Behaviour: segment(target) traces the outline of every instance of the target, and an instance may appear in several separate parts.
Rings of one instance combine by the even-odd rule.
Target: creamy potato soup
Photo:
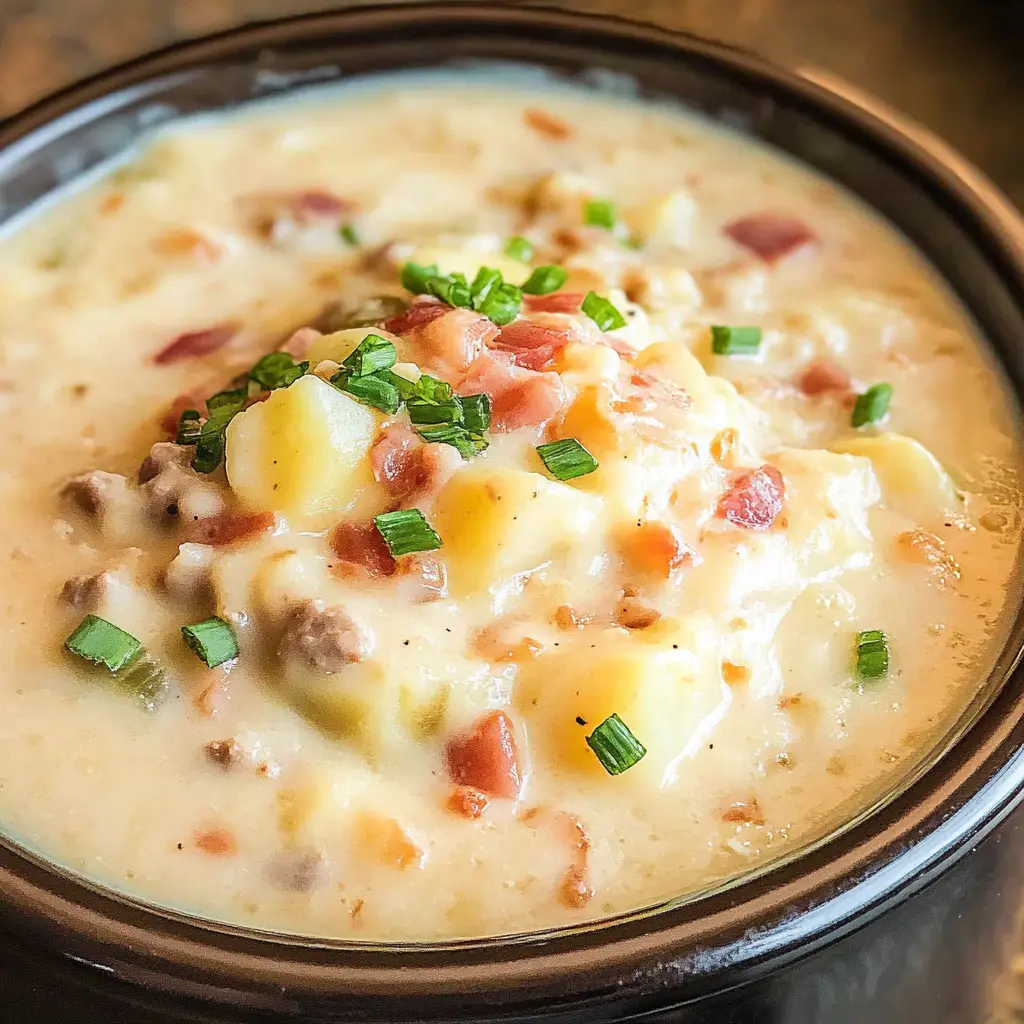
[[[423,77],[250,109],[230,119],[183,123],[152,138],[130,161],[8,233],[0,266],[0,535],[5,555],[0,734],[0,820],[12,839],[100,883],[182,911],[253,927],[323,936],[423,940],[520,932],[586,921],[694,893],[793,853],[870,807],[914,771],[985,684],[1013,604],[1019,531],[1018,452],[1007,401],[972,329],[907,244],[839,189],[776,154],[678,111],[585,93]]]

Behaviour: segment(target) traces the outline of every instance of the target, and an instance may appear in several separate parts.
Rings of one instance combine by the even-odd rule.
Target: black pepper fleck
[[[580,716],[576,716],[575,720],[577,724],[581,726],[585,726],[588,724],[587,721]]]

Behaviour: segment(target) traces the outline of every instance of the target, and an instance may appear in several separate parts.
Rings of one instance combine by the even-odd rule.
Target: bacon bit
[[[165,365],[210,354],[227,344],[238,332],[238,326],[233,324],[225,324],[203,330],[185,333],[179,336],[157,353],[152,360],[158,365]]]
[[[555,611],[555,623],[562,630],[581,629],[587,624],[592,621],[593,616],[582,613],[568,605],[562,605]]]
[[[296,330],[280,344],[278,350],[289,354],[295,359],[300,360],[304,358],[312,342],[323,335],[321,331],[309,326],[304,326]]]
[[[645,604],[636,594],[625,592],[623,596],[616,606],[614,616],[617,623],[625,628],[635,630],[648,628],[661,618],[661,612]]]
[[[493,349],[484,353],[474,361],[457,389],[460,394],[467,395],[483,392],[492,396],[492,431],[503,432],[527,426],[539,426],[552,418],[561,410],[566,398],[565,389],[557,373],[537,373],[514,366],[511,353]]]
[[[911,561],[927,566],[939,586],[944,586],[952,580],[961,579],[961,568],[955,557],[947,550],[944,542],[935,534],[919,527],[900,534],[896,539],[900,550],[904,557]]]
[[[766,530],[774,523],[782,509],[784,496],[784,483],[780,472],[773,466],[766,464],[757,469],[743,474],[736,479],[731,486],[719,499],[717,510],[718,516],[738,526],[753,530]]]
[[[524,294],[523,299],[523,308],[526,313],[538,313],[575,314],[579,311],[585,296],[584,292],[555,292],[544,295],[536,295]]]
[[[753,253],[763,261],[770,264],[816,240],[814,234],[800,221],[789,215],[765,211],[740,218],[725,226],[723,232],[739,245]]]
[[[645,521],[637,529],[631,529],[622,536],[624,554],[631,569],[663,578],[670,578],[672,573],[694,562],[694,552],[683,542],[674,528],[664,523],[655,521]]]
[[[395,819],[371,810],[362,810],[357,816],[352,833],[352,837],[358,852],[365,856],[375,858],[377,863],[403,870],[411,866],[421,866],[423,859],[423,852],[413,841]]]
[[[234,856],[238,851],[238,844],[233,834],[226,828],[217,827],[203,831],[196,832],[194,837],[196,846],[204,852],[212,856]]]
[[[841,367],[829,359],[819,359],[808,365],[796,378],[796,385],[806,396],[816,396],[832,392],[849,392],[851,385],[849,374]]]
[[[325,219],[338,220],[344,215],[354,213],[357,208],[356,204],[323,190],[314,189],[299,193],[292,198],[289,205],[292,213],[296,220],[305,224]]]
[[[353,903],[350,909],[350,919],[354,925],[359,925],[362,921],[362,912],[365,905],[365,900],[361,898],[357,898]]]
[[[720,814],[721,821],[738,824],[749,824],[762,827],[765,823],[764,815],[758,804],[757,800],[752,798],[748,801],[735,801]]]
[[[584,909],[595,895],[595,890],[585,877],[585,868],[573,866],[567,870],[559,889],[559,896],[563,905],[570,909]]]
[[[396,562],[380,533],[372,523],[343,522],[337,526],[330,536],[330,545],[333,553],[341,565],[337,566],[340,575],[347,576],[360,575],[374,579],[394,576],[397,571]]]
[[[515,365],[535,371],[544,370],[551,362],[557,353],[573,340],[575,334],[569,329],[559,329],[519,319],[502,328],[493,343],[494,348],[509,352],[512,356]]]
[[[517,798],[522,786],[522,771],[518,758],[513,722],[503,710],[492,710],[481,715],[469,730],[449,741],[446,752],[449,775],[455,783],[470,786],[492,796],[511,799]]]
[[[206,401],[191,394],[186,394],[176,397],[161,422],[161,430],[172,439],[177,437],[180,419],[183,412],[188,409],[202,411]]]
[[[524,112],[524,119],[527,125],[536,131],[553,139],[564,141],[574,134],[574,128],[563,120],[552,114],[540,108],[527,108]]]
[[[751,676],[751,672],[749,668],[745,666],[735,664],[727,661],[723,661],[721,666],[722,676],[727,685],[733,686],[747,683]]]
[[[475,651],[488,660],[496,663],[529,661],[544,652],[544,645],[530,637],[525,636],[513,641],[507,640],[503,634],[507,634],[509,628],[499,623],[479,630],[474,637],[473,646]]]
[[[241,748],[234,739],[211,741],[204,746],[204,751],[209,761],[225,769],[237,764],[244,756]]]
[[[208,262],[215,262],[223,252],[220,245],[194,228],[180,227],[167,230],[153,241],[153,248],[158,254],[170,257],[187,257]]]
[[[247,540],[273,528],[276,516],[270,512],[247,514],[227,512],[219,515],[197,520],[188,527],[189,541],[216,546],[222,546],[238,540]]]
[[[470,819],[479,819],[488,806],[489,801],[486,795],[468,786],[457,786],[451,793],[446,802],[446,808],[453,813],[462,817]]]
[[[499,328],[488,318],[469,309],[445,307],[443,316],[432,318],[418,327],[416,341],[437,375],[447,380],[456,380],[462,377],[472,364],[499,335]]]
[[[797,694],[787,695],[779,699],[776,706],[778,710],[787,710],[801,705],[803,701],[802,694],[798,693]]]
[[[390,333],[403,336],[419,329],[451,311],[452,307],[435,298],[426,296],[417,296],[405,311],[387,319],[383,323],[382,327]]]
[[[567,836],[570,842],[570,861],[558,889],[560,902],[569,909],[583,909],[596,894],[586,877],[589,853],[592,843],[590,836],[580,819],[571,813],[563,811],[552,811],[547,808],[533,807],[524,812],[520,820],[535,827],[539,819],[547,819]]]

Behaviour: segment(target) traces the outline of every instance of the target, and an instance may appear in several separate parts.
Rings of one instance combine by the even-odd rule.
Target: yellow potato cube
[[[372,334],[389,340],[399,348],[403,344],[400,339],[377,327],[356,327],[342,330],[313,339],[305,356],[312,368],[326,359],[341,364],[367,336]]]
[[[658,246],[687,248],[691,245],[694,225],[697,213],[697,204],[693,197],[685,191],[678,190],[650,202],[629,212],[627,220],[634,232],[646,243]]]
[[[889,500],[903,503],[915,500],[939,514],[946,510],[958,509],[961,503],[956,487],[951,477],[931,452],[915,439],[895,433],[887,433],[874,436],[852,437],[838,441],[831,446],[833,451],[863,456],[871,460],[884,495]]]
[[[314,375],[306,375],[289,387],[272,392],[270,398],[237,415],[229,425],[226,437],[226,469],[229,483],[244,507],[251,510],[271,510],[296,519],[316,519],[341,511],[353,502],[359,490],[372,480],[367,455],[377,429],[378,419],[374,412]]]
[[[501,470],[489,468],[464,470],[453,477],[439,495],[433,522],[444,543],[443,553],[448,567],[450,589],[459,594],[501,587],[514,576],[536,569],[551,559],[568,552],[594,526],[600,502],[570,486],[550,480],[540,474],[516,470]]]
[[[462,273],[470,284],[481,267],[487,267],[499,270],[505,281],[518,285],[523,283],[530,274],[532,268],[521,262],[510,258],[498,252],[471,248],[425,247],[416,251],[411,258],[413,262],[426,266],[436,265],[441,274]]]

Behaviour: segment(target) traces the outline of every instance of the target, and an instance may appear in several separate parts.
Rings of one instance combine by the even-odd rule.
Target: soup
[[[680,111],[579,92],[419,76],[179,125],[152,138],[132,160],[29,220],[3,241],[0,299],[3,542],[7,549],[0,817],[13,839],[100,883],[170,908],[251,927],[321,936],[420,940],[521,932],[583,922],[699,892],[796,852],[870,808],[916,771],[983,687],[1016,597],[1019,453],[1007,400],[972,328],[902,239],[836,187],[767,150]]]

